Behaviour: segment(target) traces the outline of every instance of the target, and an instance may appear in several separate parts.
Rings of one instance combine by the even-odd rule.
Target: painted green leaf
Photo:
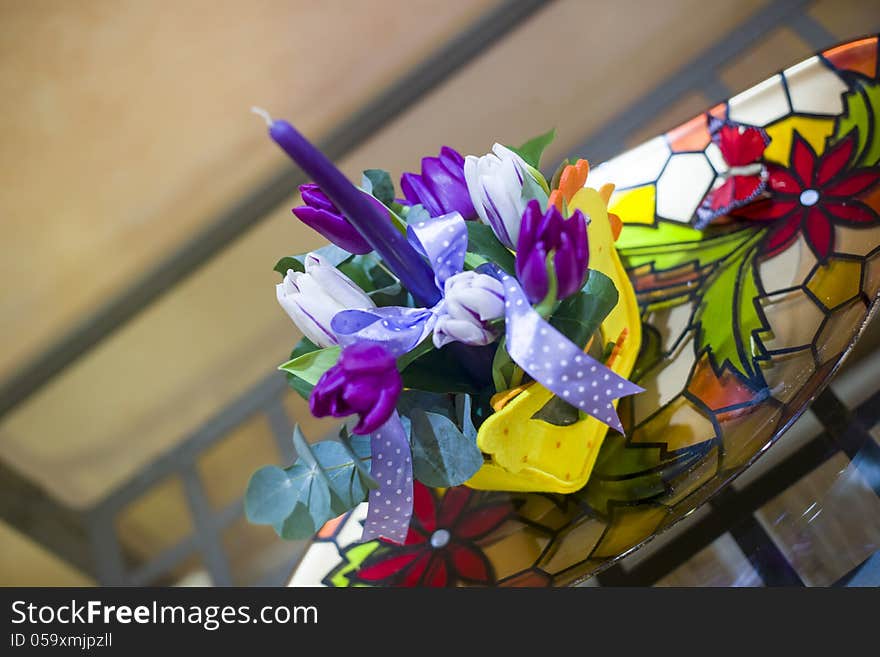
[[[338,345],[308,352],[292,359],[281,365],[279,369],[296,376],[305,382],[314,386],[323,374],[338,362],[341,349]]]
[[[877,128],[877,123],[880,118],[880,81],[865,82],[860,79],[855,84],[855,88],[843,96],[845,109],[842,115],[838,118],[831,141],[835,143],[848,136],[855,130],[857,141],[856,154],[853,160],[855,166],[864,167],[877,165],[880,160],[880,132]]]
[[[618,301],[618,291],[609,277],[596,270],[589,270],[587,281],[580,292],[564,300],[554,313],[549,323],[580,347],[584,347],[606,317],[616,305]]]
[[[664,271],[688,263],[695,263],[701,266],[724,259],[744,243],[754,236],[754,228],[742,229],[719,235],[708,235],[684,226],[661,222],[657,229],[646,229],[641,237],[641,244],[632,244],[639,237],[631,238],[630,245],[620,247],[620,252],[628,269],[652,263],[654,271]],[[628,225],[622,232],[621,237],[635,227]],[[699,235],[695,237],[691,231]]]
[[[410,414],[413,452],[413,467],[416,478],[426,485],[434,487],[446,487],[460,485],[470,478],[481,466],[483,462],[482,455],[473,438],[469,438],[459,431],[451,419],[443,415],[427,413],[420,409],[414,409]]]
[[[727,364],[751,380],[761,377],[753,363],[753,332],[765,328],[755,301],[759,295],[754,268],[755,249],[747,245],[719,270],[717,274],[706,286],[695,315],[695,322],[698,326],[695,339],[695,346],[698,352],[707,347],[716,367],[722,368]],[[754,231],[757,236],[762,235],[762,231]]]
[[[535,169],[539,169],[541,158],[545,149],[553,142],[556,137],[556,128],[527,141],[518,147],[508,147],[514,152],[518,154],[528,164]]]
[[[379,169],[368,169],[363,172],[362,188],[369,193],[385,205],[390,207],[394,202],[395,193],[393,183],[389,173],[387,171]]]
[[[245,494],[244,503],[246,516],[250,522],[257,524],[273,524],[281,522],[289,515],[298,501],[298,491],[292,484],[286,471],[278,467],[269,465],[261,468],[252,475]]]
[[[466,225],[468,233],[468,252],[480,257],[481,262],[492,262],[496,264],[509,274],[515,274],[515,257],[498,239],[490,227],[477,221],[467,221]],[[467,263],[474,267],[474,259]]]
[[[363,562],[378,549],[382,547],[381,541],[371,541],[366,543],[353,544],[341,552],[342,561],[329,573],[325,579],[328,582],[334,587],[344,587],[353,586],[349,577],[354,571],[358,570]],[[364,587],[369,585],[359,582],[353,585],[359,587]]]

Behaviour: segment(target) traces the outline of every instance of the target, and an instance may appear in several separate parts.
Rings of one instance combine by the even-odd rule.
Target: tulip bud
[[[315,385],[309,400],[310,410],[315,417],[343,417],[354,414],[359,415],[359,421],[352,431],[357,434],[370,434],[380,428],[389,418],[393,412],[402,388],[402,379],[397,369],[395,356],[379,344],[363,342],[350,345],[342,350],[338,363],[325,372]]]
[[[330,199],[323,192],[317,184],[309,183],[299,187],[302,198],[306,205],[293,208],[292,212],[304,223],[315,230],[334,244],[353,254],[365,254],[370,252],[372,248]]]
[[[550,289],[550,273],[547,266],[548,255],[551,256],[557,287],[557,300],[562,300],[581,289],[586,279],[589,254],[585,216],[578,209],[566,220],[556,207],[552,205],[542,214],[539,202],[533,200],[528,203],[522,219],[517,246],[516,261],[516,273],[531,303],[538,303],[546,297]]]
[[[422,159],[421,175],[405,172],[401,178],[401,188],[409,204],[421,204],[431,217],[436,217],[457,211],[466,220],[475,219],[477,215],[469,193],[464,173],[464,158],[452,148],[443,146],[438,157],[427,157]]]
[[[316,253],[309,253],[305,259],[305,273],[288,270],[284,280],[275,287],[278,301],[305,336],[314,343],[323,348],[337,344],[337,339],[331,328],[331,321],[338,312],[348,309],[366,309],[375,307],[375,303],[349,278]]]
[[[502,284],[491,276],[471,271],[467,271],[452,276],[444,282],[444,300],[438,314],[434,330],[433,341],[437,348],[454,341],[460,342],[470,345],[487,345],[496,339],[498,333],[492,329],[488,322],[504,316],[504,293]]]
[[[481,157],[466,156],[464,166],[464,174],[473,205],[481,221],[491,227],[500,241],[509,248],[514,248],[518,239],[521,219],[526,203],[522,197],[522,193],[525,176],[531,176],[529,167],[521,157],[509,149],[497,143],[493,146],[493,152]]]

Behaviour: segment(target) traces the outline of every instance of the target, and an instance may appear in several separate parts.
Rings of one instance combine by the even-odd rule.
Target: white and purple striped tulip
[[[367,309],[376,307],[372,299],[349,278],[317,253],[309,253],[304,260],[305,273],[288,270],[283,281],[275,287],[279,303],[306,337],[320,347],[324,348],[336,345],[338,341],[331,328],[331,321],[339,311],[351,309]]]
[[[497,338],[498,334],[488,323],[504,316],[504,291],[501,283],[491,276],[471,271],[466,271],[450,277],[444,282],[444,299],[439,306],[433,337],[434,345],[439,348],[450,342],[460,342],[473,346],[489,344]]]
[[[480,157],[466,156],[464,166],[464,174],[473,205],[481,221],[492,228],[499,240],[507,247],[513,249],[517,243],[521,218],[527,202],[521,197],[525,177],[530,175],[528,166],[521,157],[501,144],[495,143],[491,153]]]

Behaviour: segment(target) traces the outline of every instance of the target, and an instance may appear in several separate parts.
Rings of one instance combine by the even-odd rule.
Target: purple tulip
[[[426,157],[422,159],[422,174],[404,173],[401,178],[401,188],[409,204],[421,204],[430,216],[434,217],[458,211],[465,220],[475,219],[477,215],[470,196],[464,174],[464,158],[452,148],[443,146],[438,157]]]
[[[309,183],[299,187],[302,198],[306,205],[295,207],[292,211],[303,223],[315,230],[334,244],[353,254],[365,254],[371,252],[372,248],[335,205],[324,193],[317,184]]]
[[[313,389],[309,401],[311,412],[316,417],[334,416],[341,417],[357,414],[360,420],[352,431],[357,434],[371,434],[386,422],[393,412],[402,389],[402,380],[396,366],[396,359],[387,349],[376,343],[360,342],[346,347],[342,350],[338,363],[323,374]]]
[[[589,255],[585,216],[577,209],[570,218],[565,219],[556,207],[552,206],[542,214],[540,204],[535,200],[530,200],[522,217],[517,245],[516,262],[516,273],[531,303],[538,303],[547,296],[550,286],[547,258],[551,253],[557,281],[557,299],[561,300],[579,291],[585,282]]]

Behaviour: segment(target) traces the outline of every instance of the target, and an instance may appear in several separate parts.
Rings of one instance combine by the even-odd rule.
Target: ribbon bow
[[[477,271],[496,277],[504,286],[506,345],[510,358],[536,381],[584,413],[621,432],[622,427],[613,404],[614,400],[643,390],[585,353],[534,310],[517,280],[492,262],[481,266]],[[412,511],[412,468],[410,447],[400,417],[396,413],[371,437],[372,473],[380,487],[370,492],[369,507],[362,541],[383,537],[398,543],[404,543]],[[342,346],[361,341],[378,342],[397,356],[412,350],[431,333],[443,303],[442,299],[434,308],[387,307],[365,310],[344,310],[334,316],[331,326]],[[452,213],[408,226],[408,241],[429,261],[440,289],[448,278],[463,271],[468,239],[466,225],[460,214]]]

